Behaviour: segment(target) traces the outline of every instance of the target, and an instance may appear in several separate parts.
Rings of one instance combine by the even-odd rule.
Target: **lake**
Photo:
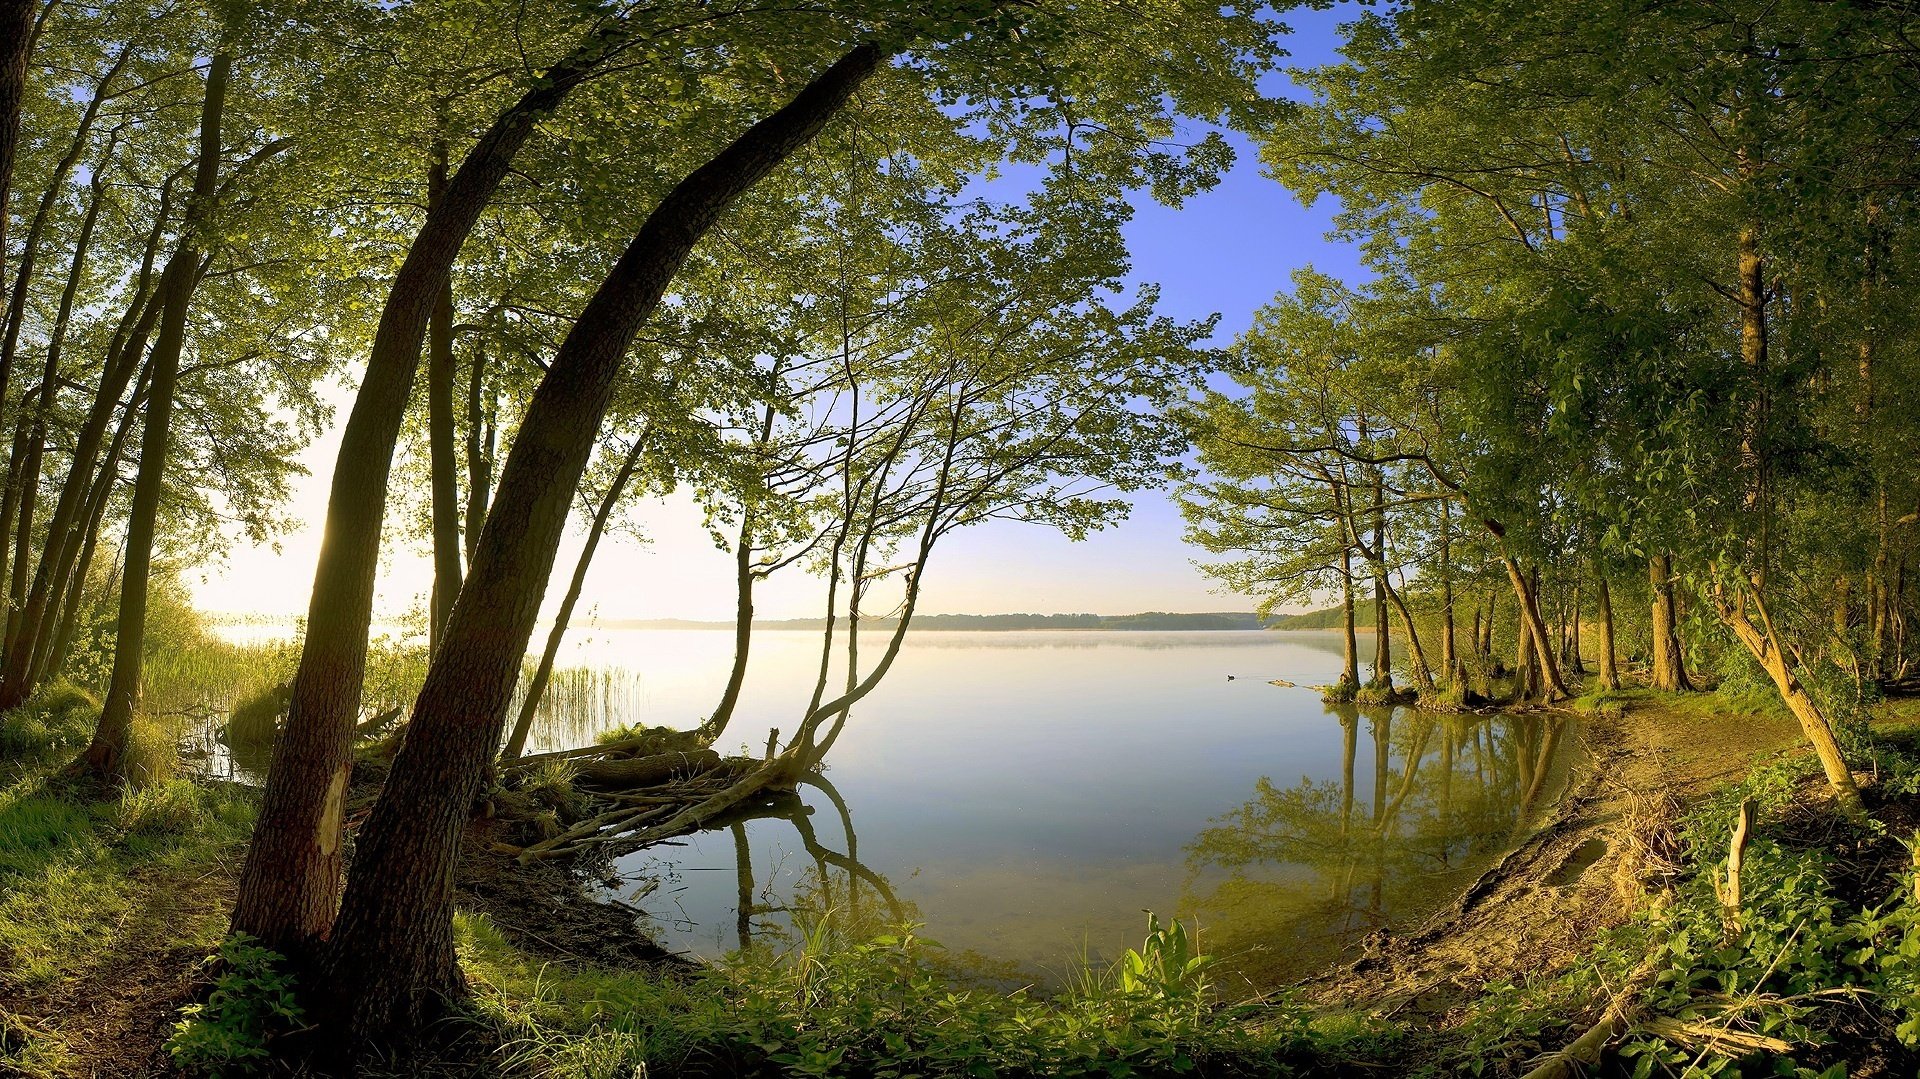
[[[616,893],[645,913],[665,945],[706,956],[789,935],[830,909],[841,921],[912,918],[963,967],[995,981],[1051,983],[1139,944],[1148,911],[1198,920],[1204,949],[1222,957],[1225,978],[1257,989],[1282,984],[1342,956],[1370,931],[1418,920],[1450,901],[1514,842],[1526,819],[1556,794],[1566,755],[1558,721],[1327,706],[1312,689],[1274,687],[1272,678],[1310,686],[1338,678],[1339,637],[1329,632],[915,632],[887,680],[857,708],[816,783],[738,824],[625,857],[614,866]],[[699,630],[580,631],[562,663],[587,669],[559,686],[536,733],[534,750],[586,744],[598,730],[625,721],[691,727],[713,708],[730,662],[731,633]],[[801,630],[757,633],[749,681],[723,748],[763,752],[769,728],[789,726],[805,705],[817,663],[819,635]],[[876,654],[884,638],[874,633],[862,651]]]

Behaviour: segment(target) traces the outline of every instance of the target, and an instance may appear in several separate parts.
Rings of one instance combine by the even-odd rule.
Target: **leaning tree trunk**
[[[464,987],[451,942],[451,877],[462,830],[494,747],[570,507],[627,349],[695,245],[734,200],[812,138],[886,59],[882,49],[869,43],[851,50],[776,112],[759,122],[681,182],[660,202],[575,323],[532,398],[505,465],[469,576],[414,707],[407,737],[358,840],[357,851],[329,948],[326,1008],[358,1043],[422,1021]]]
[[[635,440],[599,504],[539,662],[526,690],[519,715],[506,744],[500,754],[502,760],[511,761],[522,755],[542,698],[557,660],[558,651],[580,596],[598,544],[615,509],[641,458],[647,437],[643,431]]]
[[[1519,602],[1520,626],[1531,645],[1531,656],[1539,671],[1539,696],[1548,701],[1563,700],[1570,696],[1562,679],[1554,654],[1554,650],[1539,611],[1535,591],[1531,588],[1512,557],[1502,552],[1501,558]]]
[[[7,249],[7,206],[24,101],[29,57],[32,45],[35,7],[33,0],[0,0],[0,272],[4,271],[4,260]],[[0,294],[0,310],[8,306],[9,297]],[[0,273],[0,289],[5,287],[5,273]]]
[[[142,374],[123,410],[120,421],[98,469],[89,469],[80,530],[82,539],[67,581],[52,594],[52,609],[60,613],[33,660],[34,682],[39,682],[50,672],[64,669],[78,626],[81,606],[85,597],[87,578],[98,546],[102,525],[120,479],[119,466],[127,441],[137,422],[137,414],[144,404],[150,367],[142,364]]]
[[[743,496],[739,533],[734,553],[736,600],[733,656],[727,681],[714,711],[700,728],[700,737],[705,744],[712,745],[723,736],[734,714],[743,689],[751,652],[753,629],[755,587],[759,576],[754,565],[756,521],[753,496]],[[756,449],[763,452],[771,440],[777,411],[770,403],[762,415]],[[774,371],[776,378],[781,371],[777,363]]]
[[[106,349],[94,401],[72,442],[67,470],[43,543],[41,555],[17,633],[9,636],[0,677],[0,712],[17,706],[29,696],[45,675],[56,613],[87,535],[83,530],[100,450],[130,381],[142,367],[141,360],[164,305],[169,274],[188,272],[185,260],[177,272],[171,259],[155,285],[152,272],[171,213],[171,182],[162,189],[158,212],[146,241],[131,300]]]
[[[1865,811],[1857,785],[1845,761],[1829,720],[1799,681],[1756,586],[1731,601],[1722,598],[1717,602],[1719,616],[1767,673],[1782,698],[1801,725],[1844,812],[1857,819],[1864,818]],[[1757,626],[1748,615],[1746,601],[1750,598],[1760,620]]]
[[[33,403],[31,413],[20,416],[21,439],[17,440],[15,484],[19,506],[9,591],[9,614],[6,637],[8,650],[31,655],[31,644],[21,641],[27,597],[25,568],[31,558],[42,468],[60,381],[61,362],[75,301],[83,281],[87,254],[104,199],[105,172],[114,141],[110,138],[108,151],[94,168],[86,210],[69,265],[69,270],[45,353],[40,382],[31,392]]]
[[[1604,687],[1609,690],[1618,691],[1621,687],[1616,656],[1616,640],[1609,586],[1605,575],[1597,575],[1597,599],[1601,633],[1600,676]]]
[[[1407,638],[1413,672],[1417,686],[1423,689],[1431,689],[1434,684],[1431,668],[1428,662],[1411,613],[1399,591],[1388,584],[1388,598],[1400,616]]]
[[[498,117],[474,145],[421,227],[394,279],[338,451],[300,663],[292,684],[288,715],[275,747],[259,817],[241,877],[232,925],[284,954],[305,957],[332,926],[341,879],[344,794],[351,765],[351,744],[361,698],[380,539],[393,454],[420,358],[422,339],[459,251],[532,129],[629,38],[623,23],[614,23],[590,36]]]
[[[1686,673],[1683,654],[1676,625],[1671,556],[1663,553],[1649,557],[1649,581],[1652,592],[1651,617],[1651,660],[1650,683],[1653,688],[1670,692],[1689,691],[1694,688]]]
[[[43,236],[68,188],[67,180],[88,148],[90,133],[111,86],[133,54],[133,44],[124,42],[104,74],[86,93],[86,105],[63,154],[54,164],[21,244],[21,254],[12,289],[4,305],[4,322],[0,334],[0,403],[7,399],[22,329],[27,320],[27,304]],[[13,534],[22,488],[20,467],[26,439],[25,426],[18,429],[8,457],[4,489],[0,491],[0,537]],[[0,581],[4,581],[10,601],[6,618],[8,633],[17,619],[24,597],[23,568],[0,547]],[[0,140],[7,142],[7,174],[11,175],[11,158],[19,119],[21,84],[13,84],[11,119],[2,120],[10,129]],[[53,6],[49,3],[39,22],[32,22],[19,41],[21,64]],[[6,215],[5,183],[0,183],[0,218]],[[7,92],[3,85],[11,80],[11,74],[0,74],[0,103]],[[0,225],[0,249],[4,249],[4,225]]]
[[[751,507],[743,507],[741,524],[735,550],[736,613],[734,623],[734,645],[728,679],[716,708],[700,729],[700,738],[710,746],[723,736],[733,716],[742,692],[749,663],[753,635],[754,595],[757,580],[753,563],[754,514]]]
[[[149,366],[150,382],[138,472],[128,519],[112,674],[95,735],[81,761],[88,772],[114,782],[126,782],[126,756],[133,719],[140,700],[145,624],[152,553],[171,438],[170,424],[188,314],[197,274],[184,272],[172,277]],[[208,213],[217,188],[223,113],[232,57],[217,52],[209,65],[201,115],[198,156],[193,192],[174,261],[191,267],[198,264],[197,231]]]
[[[430,652],[436,644],[459,591],[462,572],[459,497],[457,487],[453,399],[454,367],[453,342],[454,303],[450,279],[442,284],[431,311],[428,338],[428,397],[432,543],[434,568],[429,629]],[[447,157],[445,142],[439,142],[429,176],[429,207],[445,195]]]

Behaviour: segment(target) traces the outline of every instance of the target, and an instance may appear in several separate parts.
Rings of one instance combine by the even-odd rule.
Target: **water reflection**
[[[1250,800],[1215,819],[1187,847],[1188,883],[1185,913],[1199,918],[1209,933],[1208,947],[1255,986],[1277,985],[1336,959],[1369,933],[1416,920],[1447,904],[1514,842],[1541,803],[1564,776],[1564,719],[1521,716],[1436,715],[1407,709],[1328,707],[1342,731],[1342,771],[1334,781],[1304,777],[1289,787],[1261,777]],[[1358,805],[1361,788],[1368,792],[1365,808]]]
[[[1371,932],[1416,921],[1450,902],[1511,845],[1564,776],[1565,721],[1557,718],[1431,714],[1404,709],[1328,707],[1322,720],[1340,731],[1340,763],[1335,777],[1282,785],[1260,777],[1249,800],[1217,816],[1187,843],[1178,903],[1162,910],[1200,921],[1205,949],[1221,957],[1236,986],[1264,989],[1284,984],[1340,958]],[[826,941],[861,940],[900,924],[928,919],[919,905],[896,894],[894,882],[862,861],[853,810],[828,777],[815,772],[791,793],[761,799],[690,843],[708,843],[706,860],[661,847],[624,858],[620,871],[650,893],[634,896],[670,934],[708,954],[755,946],[790,947],[817,933]],[[963,932],[947,963],[955,974],[991,983],[1058,982],[1082,961],[1104,962],[1130,940],[1094,941],[1089,934],[1081,951],[1058,947],[1043,960],[1016,924],[982,936]],[[918,891],[969,868],[929,862],[908,869],[904,879]],[[1087,924],[1095,893],[1078,892],[1075,907],[1042,912],[1057,923]],[[1058,896],[1058,881],[1002,875],[1009,889]],[[938,940],[960,923],[937,904],[926,932]],[[716,876],[730,875],[724,894]]]
[[[792,792],[774,792],[750,801],[714,823],[708,832],[728,834],[732,846],[734,884],[730,947],[743,950],[758,945],[790,946],[816,933],[828,941],[862,941],[891,928],[919,921],[919,912],[897,896],[888,880],[858,859],[858,838],[847,803],[830,781],[818,773],[808,773]],[[809,863],[796,871],[776,861],[762,882],[755,877],[754,846],[748,835],[749,825],[784,828]],[[645,850],[621,860],[618,870],[638,890],[637,899],[664,890],[670,899],[685,868],[665,864]],[[823,800],[834,809],[842,850],[823,842],[814,823],[815,803]],[[663,905],[657,897],[648,905],[658,911]]]

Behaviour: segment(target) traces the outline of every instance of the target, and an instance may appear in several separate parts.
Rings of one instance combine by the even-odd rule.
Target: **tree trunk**
[[[1581,591],[1577,583],[1572,594],[1569,628],[1569,668],[1577,676],[1584,676],[1584,658],[1582,652]]]
[[[19,265],[5,307],[4,325],[0,332],[0,405],[7,398],[42,235],[60,199],[67,193],[67,178],[85,153],[92,128],[112,84],[133,54],[133,45],[125,42],[102,77],[94,85],[67,149],[54,165],[23,240]],[[13,71],[0,71],[0,111],[0,142],[5,142],[5,178],[0,180],[0,217],[6,217],[6,190],[10,185],[12,161],[20,117],[27,53],[42,24],[28,18],[27,29],[17,41],[11,41],[3,54],[10,60],[13,45],[19,47],[20,81],[15,83]],[[22,488],[20,477],[25,430],[18,431],[8,461],[4,490],[0,492],[0,538],[13,534]],[[23,566],[15,564],[4,545],[0,543],[0,580],[5,582],[10,601],[6,622],[9,634],[20,609]],[[11,4],[0,10],[0,26],[12,21]],[[0,252],[4,252],[4,225],[0,223]]]
[[[259,817],[240,880],[232,925],[286,955],[303,958],[332,925],[340,884],[343,797],[351,764],[351,744],[364,682],[366,648],[393,452],[418,366],[423,335],[461,247],[532,129],[627,40],[628,30],[616,22],[590,36],[496,119],[469,152],[421,227],[392,283],[336,460],[300,664],[293,681],[288,716],[274,751]]]
[[[1524,611],[1516,613],[1514,676],[1513,697],[1515,701],[1525,701],[1537,697],[1540,683],[1535,657],[1534,637],[1526,625]]]
[[[1686,673],[1683,653],[1677,632],[1673,591],[1671,556],[1663,553],[1649,558],[1649,581],[1653,596],[1651,612],[1651,659],[1650,684],[1655,689],[1672,692],[1689,691],[1694,688]]]
[[[190,303],[198,274],[182,273],[172,278],[149,366],[150,380],[139,467],[127,525],[113,670],[94,738],[81,759],[85,770],[117,783],[126,782],[126,755],[133,718],[140,704],[145,622],[153,543],[164,486],[164,472],[171,439],[171,416]],[[173,260],[192,267],[198,265],[197,231],[217,190],[222,121],[232,57],[224,53],[215,53],[208,69],[201,118],[196,176],[185,225]]]
[[[101,526],[120,480],[119,467],[128,439],[138,420],[146,395],[150,368],[143,364],[140,378],[122,411],[120,420],[98,471],[89,469],[83,477],[85,496],[79,532],[83,538],[75,557],[67,583],[51,594],[49,610],[58,612],[58,618],[48,634],[44,634],[39,654],[33,660],[34,682],[38,683],[50,672],[57,672],[64,668],[75,633],[92,561],[97,549]]]
[[[1349,694],[1360,686],[1358,668],[1354,594],[1352,578],[1351,549],[1343,544],[1341,555],[1341,583],[1343,618],[1343,666],[1342,681]]]
[[[34,36],[34,0],[0,0],[0,270],[4,270],[4,258],[8,250],[7,237],[8,205],[25,93],[28,63]],[[10,296],[0,296],[0,310],[9,306]],[[5,288],[5,274],[0,271],[0,288]]]
[[[428,394],[431,507],[434,570],[429,630],[429,653],[435,646],[459,591],[462,573],[460,529],[460,506],[457,485],[453,400],[454,360],[452,340],[454,305],[450,278],[442,283],[431,312],[428,339]],[[429,210],[445,195],[447,158],[445,142],[439,142],[429,176]]]
[[[68,468],[47,532],[18,633],[9,638],[0,675],[0,712],[16,707],[30,695],[49,667],[44,661],[51,650],[49,616],[58,609],[87,536],[84,530],[101,444],[121,407],[120,399],[137,370],[168,293],[167,279],[175,263],[171,256],[156,288],[152,271],[170,217],[171,184],[162,189],[159,210],[146,242],[131,301],[106,350],[94,401],[74,440]],[[189,261],[180,261],[184,273]],[[123,418],[122,429],[132,421]]]
[[[1600,674],[1603,686],[1608,690],[1619,691],[1621,687],[1617,663],[1615,630],[1608,582],[1604,575],[1597,575],[1597,597],[1601,634]]]
[[[18,644],[27,600],[27,567],[33,551],[34,527],[42,466],[49,433],[49,421],[57,396],[63,352],[75,300],[83,279],[87,253],[104,199],[105,173],[113,142],[109,139],[109,149],[93,170],[87,208],[78,234],[54,324],[51,331],[39,384],[31,393],[33,403],[30,417],[24,410],[19,422],[24,455],[16,454],[15,484],[19,508],[10,582],[6,641],[10,649],[18,647],[31,656],[31,646]]]
[[[1447,502],[1442,501],[1442,514],[1438,572],[1441,580],[1442,596],[1442,665],[1448,684],[1457,686],[1463,683],[1466,668],[1457,650],[1454,608],[1454,599],[1450,548],[1451,544],[1450,508]]]
[[[1413,672],[1417,686],[1422,689],[1431,689],[1435,682],[1418,634],[1413,617],[1399,592],[1388,584],[1388,597],[1400,616],[1407,638]]]
[[[1494,653],[1494,642],[1499,590],[1497,585],[1490,589],[1486,621],[1484,625],[1484,641],[1481,647],[1482,655],[1491,658]]]
[[[1799,721],[1843,810],[1854,819],[1864,819],[1865,809],[1851,771],[1846,764],[1830,723],[1799,681],[1782,646],[1757,586],[1750,586],[1732,603],[1723,598],[1718,601],[1719,612],[1723,621],[1767,672],[1783,700]],[[1748,615],[1745,601],[1750,597],[1761,621],[1757,627]]]
[[[464,551],[470,565],[486,513],[492,486],[495,431],[486,392],[485,375],[487,360],[484,348],[476,343],[470,363],[467,403],[466,458],[468,485],[464,525]]]
[[[1530,587],[1513,558],[1503,553],[1501,557],[1519,602],[1521,627],[1525,635],[1531,638],[1533,657],[1540,674],[1539,697],[1550,702],[1565,699],[1570,696],[1561,677],[1546,629],[1540,615],[1534,590]]]
[[[734,644],[729,676],[715,710],[702,726],[701,737],[710,745],[723,736],[737,706],[748,667],[752,641],[752,623],[755,611],[754,596],[756,581],[753,564],[753,510],[743,506],[741,524],[735,551],[736,612],[734,624]]]
[[[783,107],[758,123],[685,179],[661,201],[576,322],[535,392],[502,472],[495,508],[483,528],[472,569],[413,711],[408,734],[360,837],[328,955],[328,1006],[358,1044],[425,1019],[463,988],[451,934],[451,876],[461,833],[494,746],[572,500],[629,345],[698,241],[733,201],[813,137],[887,57],[876,45],[852,49]]]
[[[757,577],[754,566],[755,498],[751,494],[743,496],[740,527],[735,552],[736,613],[733,656],[728,679],[716,708],[700,730],[703,739],[709,746],[723,736],[737,706],[748,667],[752,641],[752,622],[754,615],[754,593]],[[761,417],[757,450],[763,452],[770,442],[777,412],[770,403]],[[776,378],[781,368],[776,364]]]
[[[644,430],[635,440],[600,502],[539,662],[526,690],[519,715],[506,744],[500,754],[501,760],[512,761],[522,755],[541,700],[557,660],[557,654],[588,574],[592,559],[609,520],[636,468],[647,442]]]

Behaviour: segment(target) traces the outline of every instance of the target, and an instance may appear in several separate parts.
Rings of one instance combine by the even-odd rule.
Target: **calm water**
[[[616,865],[622,895],[646,913],[667,945],[708,956],[789,932],[827,908],[839,918],[904,916],[926,923],[923,933],[989,976],[1045,981],[1138,944],[1147,910],[1199,919],[1206,949],[1226,957],[1230,971],[1262,988],[1310,972],[1377,927],[1414,920],[1445,904],[1513,842],[1517,825],[1555,792],[1564,734],[1536,719],[1424,715],[1403,709],[1330,709],[1311,689],[1270,686],[1276,677],[1308,686],[1338,677],[1338,637],[1322,633],[927,632],[913,635],[887,681],[856,710],[817,784],[737,825],[629,856]],[[732,635],[699,631],[584,632],[566,661],[595,671],[566,684],[538,733],[539,749],[578,745],[616,721],[691,726],[711,709],[725,678]],[[746,692],[726,742],[764,748],[769,728],[788,725],[804,706],[817,660],[818,635],[796,631],[759,634]]]

